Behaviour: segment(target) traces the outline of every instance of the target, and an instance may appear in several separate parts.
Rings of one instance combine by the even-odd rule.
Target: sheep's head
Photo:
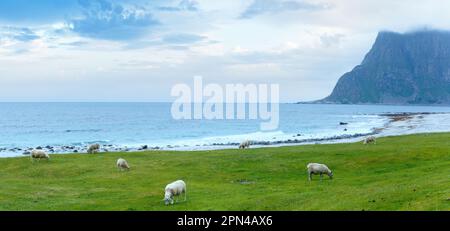
[[[328,175],[330,178],[331,180],[333,177],[333,172],[331,171],[329,171]]]
[[[165,194],[165,196],[163,200],[164,200],[165,204],[165,205],[172,204],[173,204],[172,194],[171,193],[166,191]]]

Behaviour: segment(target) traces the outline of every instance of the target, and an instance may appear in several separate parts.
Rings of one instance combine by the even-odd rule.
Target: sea
[[[370,135],[397,135],[414,133],[450,131],[450,106],[401,106],[379,105],[344,105],[322,104],[279,104],[279,128],[271,131],[260,131],[261,120],[244,119],[240,120],[175,120],[171,114],[171,103],[0,103],[0,157],[26,156],[33,148],[41,148],[51,153],[85,153],[87,145],[97,143],[102,146],[101,152],[152,150],[202,150],[236,148],[238,144],[244,140],[250,140],[257,146],[274,146],[329,142],[346,142]],[[412,114],[412,118],[406,120],[394,121],[388,116],[402,113]]]

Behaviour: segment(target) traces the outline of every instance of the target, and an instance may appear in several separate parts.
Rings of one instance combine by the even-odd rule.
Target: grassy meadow
[[[320,210],[450,210],[450,133],[437,133],[379,138],[377,144],[365,145],[361,142],[355,143],[309,145],[284,147],[185,152],[179,151],[152,151],[129,153],[72,154],[52,155],[50,161],[31,162],[28,157],[8,158],[0,158],[0,210],[32,210],[185,210]],[[188,201],[166,207],[162,201],[165,185],[177,179],[183,179],[187,184]],[[330,181],[326,175],[323,181],[319,181],[319,176],[314,176],[312,183],[307,180],[306,165],[310,162],[326,163],[333,171],[334,179]],[[119,171],[114,164],[119,157],[125,158],[131,166],[131,171]]]

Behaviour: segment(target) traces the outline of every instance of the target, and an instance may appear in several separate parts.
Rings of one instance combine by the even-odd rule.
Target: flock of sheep
[[[179,197],[184,194],[184,201],[186,201],[186,183],[182,180],[178,180],[171,183],[166,186],[164,192],[164,199],[165,205],[174,204],[174,199],[176,196],[176,201],[178,201]],[[331,180],[333,177],[333,173],[325,164],[315,163],[308,163],[307,168],[308,178],[310,182],[312,179],[312,175],[320,175],[320,179],[322,180],[324,174],[329,176]],[[50,156],[46,152],[42,150],[32,150],[30,157],[33,160],[31,161],[43,159],[49,160]],[[122,158],[119,158],[116,163],[117,168],[122,171],[123,170],[130,170],[130,166],[126,160]],[[99,144],[93,144],[88,147],[88,153],[98,153],[100,146]],[[363,142],[365,144],[376,143],[376,139],[373,135],[364,139]],[[246,140],[239,145],[239,149],[250,148],[251,142],[252,141]]]
[[[184,199],[186,202],[186,184],[183,180],[179,180],[169,184],[165,187],[165,191],[164,200],[166,205],[170,204],[174,204],[174,198],[177,197],[177,202],[180,195],[184,194]],[[32,161],[44,159],[49,160],[50,156],[46,152],[42,150],[36,150],[36,149],[31,152],[30,157]],[[130,166],[126,160],[122,158],[119,158],[116,163],[117,168],[122,171],[123,170],[130,170]],[[90,154],[94,154],[99,152],[100,148],[100,144],[93,144],[88,147],[87,152]]]

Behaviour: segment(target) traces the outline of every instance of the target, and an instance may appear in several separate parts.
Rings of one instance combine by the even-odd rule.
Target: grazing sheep
[[[367,137],[366,140],[365,138],[363,142],[364,144],[368,144],[372,143],[376,144],[376,137],[372,136]]]
[[[315,175],[320,174],[320,178],[322,181],[323,175],[323,174],[327,174],[331,180],[333,178],[333,174],[331,170],[325,165],[323,164],[314,163],[310,163],[307,165],[309,181],[313,180],[312,179],[312,175],[314,174]]]
[[[41,150],[33,150],[30,155],[30,158],[34,161],[36,159],[40,160],[41,159],[45,159],[49,160],[50,158],[49,156],[45,151]]]
[[[117,167],[121,170],[125,170],[123,169],[129,170],[130,168],[130,167],[125,159],[121,158],[120,157],[117,161],[117,165],[116,163]]]
[[[239,145],[239,149],[241,149],[250,148],[251,142],[252,141],[247,140],[245,141],[244,141]]]
[[[164,196],[165,205],[172,204],[174,204],[174,199],[173,201],[174,196],[177,196],[177,200],[178,202],[178,198],[183,192],[184,194],[184,201],[186,201],[186,186],[185,182],[181,180],[178,180],[169,184],[165,187],[165,198]]]
[[[94,154],[98,152],[100,148],[100,145],[98,144],[93,144],[89,146],[87,150],[88,153],[90,154]]]

